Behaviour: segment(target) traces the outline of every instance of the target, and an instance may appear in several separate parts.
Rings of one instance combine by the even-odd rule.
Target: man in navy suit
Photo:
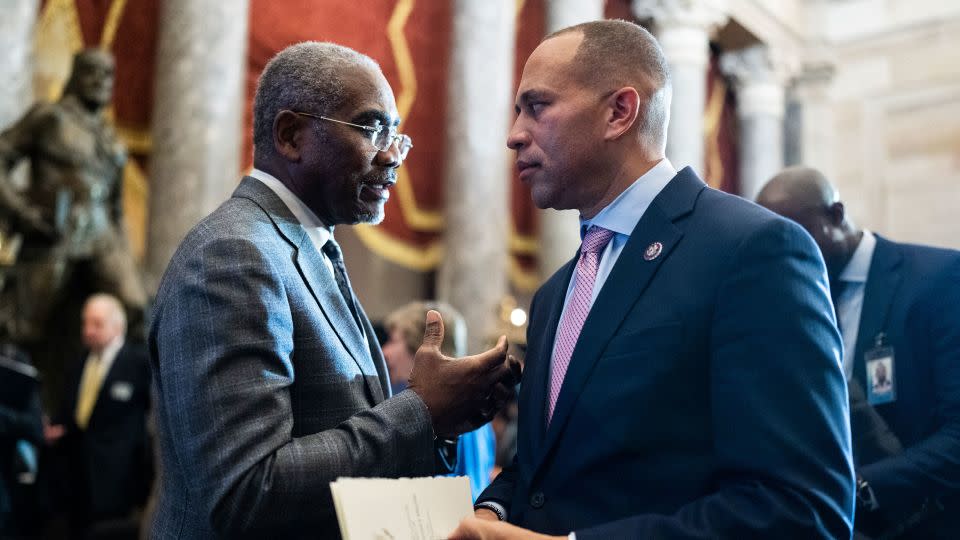
[[[639,26],[621,21],[596,21],[572,27],[547,37],[527,60],[517,94],[516,117],[507,145],[516,151],[521,181],[530,187],[536,206],[579,210],[584,241],[579,252],[541,287],[532,300],[524,381],[519,398],[518,456],[477,500],[476,515],[463,521],[453,538],[542,538],[541,534],[596,538],[714,539],[719,538],[850,538],[853,517],[854,489],[845,386],[840,365],[841,343],[832,312],[824,263],[811,239],[800,227],[749,202],[708,188],[689,167],[677,172],[664,155],[671,91],[668,67],[657,41]]]
[[[778,174],[762,189],[757,202],[801,224],[814,237],[826,261],[844,342],[844,369],[852,387],[864,388],[864,406],[884,421],[897,441],[896,451],[869,457],[856,415],[851,414],[858,481],[856,530],[912,538],[956,538],[960,528],[960,382],[960,251],[897,243],[858,227],[848,216],[835,188],[819,171],[804,167],[793,167]]]
[[[84,530],[108,522],[123,522],[145,500],[150,487],[151,474],[146,419],[150,404],[150,371],[145,347],[125,340],[127,326],[124,305],[112,295],[100,293],[92,296],[85,303],[82,314],[82,332],[87,354],[69,367],[62,410],[45,430],[47,441],[55,446],[64,460],[66,501],[74,531],[80,538]]]

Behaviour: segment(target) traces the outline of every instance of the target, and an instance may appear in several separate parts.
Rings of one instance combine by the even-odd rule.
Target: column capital
[[[791,96],[799,101],[805,101],[824,98],[828,95],[830,86],[836,71],[834,63],[827,61],[820,61],[812,63],[805,63],[799,72],[793,77],[789,90]]]
[[[652,18],[658,29],[666,29],[672,27],[693,27],[705,32],[710,33],[727,22],[728,18],[727,0],[632,0],[632,10],[639,19]]]
[[[723,53],[720,60],[720,67],[722,72],[733,80],[737,87],[760,83],[776,84],[783,87],[789,79],[800,71],[799,62],[781,53],[776,49],[763,44],[757,44],[741,49]]]
[[[798,71],[797,62],[781,54],[777,50],[762,44],[757,44],[738,50],[725,53],[720,57],[720,70],[731,79],[739,94],[737,113],[742,116],[750,116],[756,114],[767,114],[778,117],[783,117],[785,108],[785,87],[792,74]]]

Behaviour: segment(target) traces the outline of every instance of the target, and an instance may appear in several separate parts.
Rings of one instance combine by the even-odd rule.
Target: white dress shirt
[[[852,376],[855,362],[854,358],[862,311],[866,283],[876,245],[876,238],[870,231],[864,230],[861,240],[848,264],[837,279],[844,287],[837,300],[836,312],[841,329],[844,351],[843,366],[845,375],[848,381]]]
[[[255,168],[247,175],[260,181],[274,192],[285,204],[307,233],[312,243],[320,255],[331,276],[335,276],[332,263],[323,251],[323,247],[333,236],[332,232],[315,214],[312,210],[308,207],[278,179],[270,174]]]
[[[309,207],[292,192],[279,180],[267,172],[255,168],[247,175],[260,181],[274,192],[288,208],[304,229],[320,256],[331,277],[336,278],[333,264],[322,248],[333,236],[332,230],[323,223]],[[369,346],[369,341],[364,328],[360,324],[359,329],[365,343]]]

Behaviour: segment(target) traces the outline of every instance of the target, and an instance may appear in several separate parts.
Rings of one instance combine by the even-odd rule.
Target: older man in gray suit
[[[487,353],[454,361],[439,354],[443,331],[439,314],[432,311],[408,389],[391,397],[388,374],[372,328],[350,287],[340,252],[332,236],[335,224],[379,223],[397,169],[412,145],[408,137],[396,132],[399,121],[394,96],[378,65],[368,57],[336,44],[309,42],[287,48],[270,61],[261,76],[254,105],[255,168],[227,201],[190,231],[172,259],[159,288],[149,342],[157,393],[157,417],[164,481],[152,525],[153,538],[335,538],[339,536],[328,483],[340,476],[398,477],[436,474],[443,441],[486,422],[506,398],[520,367],[506,356],[505,339]]]

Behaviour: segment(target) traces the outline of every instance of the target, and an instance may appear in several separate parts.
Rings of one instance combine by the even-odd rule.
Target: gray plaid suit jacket
[[[430,416],[423,401],[409,390],[391,397],[385,363],[366,314],[361,315],[370,343],[366,344],[320,254],[284,203],[265,185],[249,176],[242,181],[232,197],[190,231],[173,257],[159,287],[149,341],[157,401],[157,419],[162,459],[162,485],[152,528],[153,538],[339,538],[328,482],[342,476],[394,477],[431,475],[435,472],[434,442]]]

